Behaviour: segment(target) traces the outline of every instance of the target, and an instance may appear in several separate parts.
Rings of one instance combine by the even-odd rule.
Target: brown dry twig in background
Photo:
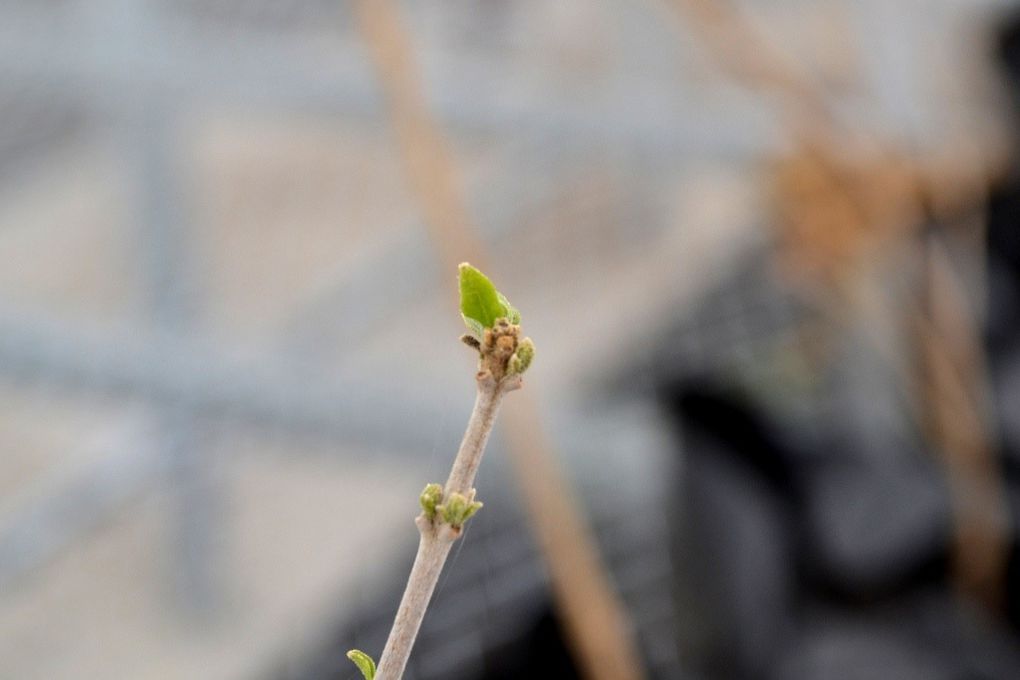
[[[877,136],[841,124],[832,114],[823,94],[791,58],[778,48],[729,0],[669,0],[693,24],[724,71],[746,86],[779,95],[795,151],[777,164],[772,184],[779,214],[777,219],[786,265],[829,288],[839,299],[852,301],[867,258],[879,248],[896,248],[905,253],[917,250],[918,230],[929,207],[937,210],[942,204],[940,188],[970,186],[977,194],[969,199],[954,194],[953,201],[979,201],[983,182],[1002,163],[995,157],[933,170],[892,151],[893,145]],[[1008,516],[1001,474],[984,417],[988,389],[985,360],[975,317],[967,314],[958,275],[946,257],[930,257],[930,243],[922,243],[928,310],[907,301],[909,330],[914,333],[922,361],[921,400],[927,409],[927,438],[941,454],[950,483],[955,525],[952,563],[958,590],[984,602],[993,611],[1000,608],[1008,554]],[[867,295],[871,304],[887,307],[893,303],[885,296]]]

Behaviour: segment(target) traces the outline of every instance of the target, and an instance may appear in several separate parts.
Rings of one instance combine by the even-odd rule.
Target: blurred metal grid
[[[185,15],[197,22],[222,24],[233,30],[259,30],[270,29],[276,34],[294,31],[305,32],[311,29],[322,29],[327,26],[337,28],[351,24],[351,4],[329,0],[288,0],[280,2],[254,2],[242,0],[160,0],[156,4],[161,12],[170,15]]]
[[[123,104],[158,94],[184,109],[211,102],[259,106],[266,109],[309,110],[376,119],[381,109],[378,91],[365,62],[356,36],[346,35],[351,19],[344,13],[333,20],[341,32],[330,60],[301,47],[302,33],[244,31],[243,23],[230,40],[215,39],[202,30],[201,12],[192,22],[178,23],[154,1],[131,3],[109,0],[93,3],[71,3],[66,12],[73,21],[36,22],[37,7],[30,12],[10,12],[0,28],[0,74],[5,82],[25,83],[48,92],[82,91],[90,106],[105,115],[117,115]],[[461,131],[521,135],[536,141],[533,152],[552,155],[617,146],[650,158],[674,159],[681,155],[710,155],[714,157],[745,157],[761,153],[770,138],[768,117],[751,97],[729,96],[709,114],[687,105],[680,91],[659,102],[673,109],[672,116],[647,115],[616,98],[598,111],[564,100],[551,107],[544,101],[528,107],[497,96],[479,96],[479,83],[462,77],[435,82],[429,98],[443,122]],[[223,3],[228,12],[275,12],[265,4]],[[324,20],[311,8],[308,21],[320,27]],[[613,78],[620,87],[628,83],[627,73],[618,73]]]

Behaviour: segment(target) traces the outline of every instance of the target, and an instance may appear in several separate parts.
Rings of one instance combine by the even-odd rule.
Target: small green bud
[[[535,348],[534,344],[530,338],[526,337],[520,341],[514,353],[510,358],[508,362],[509,374],[521,374],[525,372],[531,364],[535,353]]]
[[[347,656],[359,669],[366,680],[373,680],[376,673],[376,664],[370,656],[359,650],[351,650],[347,652]]]
[[[484,505],[480,502],[474,501],[475,491],[473,488],[466,496],[456,492],[451,494],[442,505],[436,507],[445,522],[455,528],[459,528]]]
[[[426,518],[431,521],[435,518],[437,511],[437,507],[442,500],[443,488],[440,484],[432,483],[426,486],[422,492],[419,499],[423,512]]]

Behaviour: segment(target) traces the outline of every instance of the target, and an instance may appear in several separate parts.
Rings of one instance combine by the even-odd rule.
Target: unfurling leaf
[[[518,310],[512,306],[505,296],[497,291],[497,297],[504,309],[504,313],[503,316],[512,324],[519,324],[522,319]]]
[[[347,653],[347,657],[356,665],[363,675],[366,680],[373,680],[376,673],[376,667],[375,663],[370,656],[359,650],[351,650]]]
[[[481,272],[467,263],[461,263],[458,273],[461,304],[461,313],[466,325],[477,338],[481,339],[484,329],[493,327],[497,319],[506,318],[512,323],[516,324],[520,322],[520,314],[503,295],[498,292],[492,282]]]
[[[462,317],[472,336],[479,340],[483,337],[484,331],[484,327],[480,322],[473,318],[470,318],[462,313]]]

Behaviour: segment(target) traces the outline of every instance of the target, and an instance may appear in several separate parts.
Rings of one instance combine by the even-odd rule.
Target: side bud
[[[526,337],[519,342],[515,351],[508,361],[508,373],[512,375],[517,374],[523,374],[531,364],[535,353],[535,348],[534,344],[530,338]]]
[[[442,501],[443,488],[440,484],[432,483],[425,487],[420,496],[419,501],[425,517],[430,521],[434,520],[437,514],[437,509]]]
[[[435,506],[443,520],[453,528],[458,529],[484,505],[480,502],[474,501],[476,490],[472,489],[467,495],[452,492],[442,505]]]

